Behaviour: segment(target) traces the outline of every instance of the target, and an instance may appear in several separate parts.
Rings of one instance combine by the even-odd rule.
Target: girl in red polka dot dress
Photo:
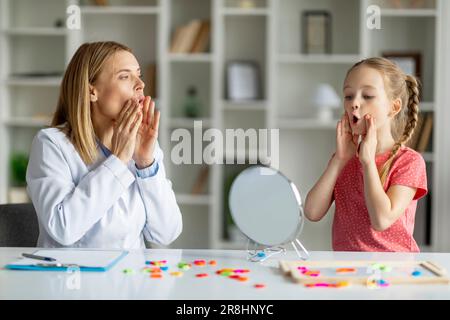
[[[323,174],[308,194],[305,203],[305,214],[310,221],[320,221],[325,215],[334,200],[335,212],[332,230],[333,249],[340,251],[379,251],[418,252],[419,248],[413,237],[415,214],[418,199],[427,194],[427,183],[425,162],[420,154],[404,145],[412,136],[418,120],[419,88],[417,80],[412,75],[407,75],[395,64],[385,58],[370,58],[361,61],[353,66],[347,73],[344,83],[344,114],[337,125],[336,151]]]

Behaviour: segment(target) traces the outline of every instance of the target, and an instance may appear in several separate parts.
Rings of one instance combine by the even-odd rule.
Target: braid
[[[409,97],[407,107],[408,122],[407,123],[400,141],[402,144],[406,143],[411,137],[416,126],[418,121],[419,107],[419,86],[417,81],[414,76],[407,75],[405,81],[406,81]]]
[[[395,144],[391,152],[390,156],[386,162],[383,166],[380,172],[380,178],[383,185],[386,179],[394,159],[401,147],[403,145],[410,139],[416,127],[418,121],[419,107],[419,85],[415,77],[406,74],[405,82],[407,87],[407,94],[408,98],[407,107],[407,122],[404,129],[402,136],[400,138]]]

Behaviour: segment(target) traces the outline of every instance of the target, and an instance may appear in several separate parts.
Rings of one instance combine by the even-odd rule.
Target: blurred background
[[[36,132],[48,125],[56,105],[62,75],[75,50],[84,42],[114,40],[132,48],[143,70],[147,94],[152,96],[161,112],[160,144],[165,153],[165,165],[183,215],[184,231],[171,248],[245,248],[246,241],[234,225],[228,210],[227,199],[231,183],[238,173],[249,165],[249,156],[253,150],[269,156],[267,140],[247,144],[238,159],[234,153],[238,149],[224,150],[224,165],[186,164],[176,165],[171,160],[171,151],[178,141],[170,141],[174,129],[185,128],[194,135],[194,120],[201,120],[203,132],[209,128],[228,129],[279,129],[279,169],[297,185],[303,199],[323,171],[335,148],[335,127],[342,110],[342,84],[347,71],[354,63],[365,57],[384,56],[397,62],[406,72],[416,75],[423,83],[420,122],[410,146],[422,154],[427,164],[429,194],[420,201],[416,217],[415,237],[423,251],[450,251],[450,223],[446,209],[450,207],[447,191],[450,186],[450,175],[446,165],[450,152],[445,133],[448,129],[445,120],[450,118],[444,102],[448,98],[450,45],[448,38],[450,7],[445,0],[96,0],[0,0],[0,203],[27,203],[25,175],[31,141]],[[331,225],[334,210],[332,206],[328,215],[318,223],[307,222],[300,238],[309,250],[331,250]]]

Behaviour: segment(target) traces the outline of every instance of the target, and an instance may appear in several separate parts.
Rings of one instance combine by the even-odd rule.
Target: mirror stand
[[[245,169],[235,178],[231,186],[228,200],[230,212],[234,222],[239,229],[247,238],[247,260],[254,262],[260,262],[280,253],[286,253],[286,249],[290,243],[293,247],[299,259],[306,261],[309,257],[309,253],[297,238],[301,234],[305,219],[300,194],[294,183],[276,169],[260,165],[256,165]]]
[[[248,239],[247,244],[247,258],[249,261],[256,262],[260,262],[264,261],[270,257],[276,255],[276,254],[285,253],[286,249],[282,246],[274,246],[270,247],[262,246],[255,242],[250,239]]]
[[[307,260],[309,257],[309,253],[299,240],[299,239],[296,238],[295,240],[291,242],[291,243],[295,250],[299,258],[303,260]],[[303,253],[304,255],[301,254],[296,245],[295,242],[296,242]]]
[[[286,249],[283,245],[268,247],[262,246],[258,244],[250,239],[248,239],[247,244],[247,260],[254,262],[260,262],[264,261],[270,257],[282,253],[286,253]],[[307,260],[309,257],[309,253],[299,240],[295,239],[291,243],[296,253],[301,260]]]

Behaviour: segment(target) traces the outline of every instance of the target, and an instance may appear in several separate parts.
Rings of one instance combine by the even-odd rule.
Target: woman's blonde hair
[[[374,69],[380,72],[384,80],[385,89],[389,99],[393,100],[399,98],[402,102],[401,111],[397,113],[392,122],[392,133],[395,140],[395,144],[388,159],[379,171],[380,178],[383,185],[392,166],[394,160],[399,150],[411,137],[417,124],[418,120],[419,109],[420,83],[414,76],[405,74],[396,64],[385,58],[375,57],[362,60],[351,67],[347,73],[347,77],[352,70],[360,66],[366,66]]]
[[[73,144],[83,160],[87,164],[92,164],[98,157],[96,137],[92,121],[92,117],[89,85],[94,85],[106,61],[117,52],[122,50],[131,52],[131,49],[124,45],[111,41],[101,42],[86,43],[80,46],[72,58],[66,70],[62,80],[59,97],[56,110],[53,116],[51,126],[60,128],[66,135]]]

